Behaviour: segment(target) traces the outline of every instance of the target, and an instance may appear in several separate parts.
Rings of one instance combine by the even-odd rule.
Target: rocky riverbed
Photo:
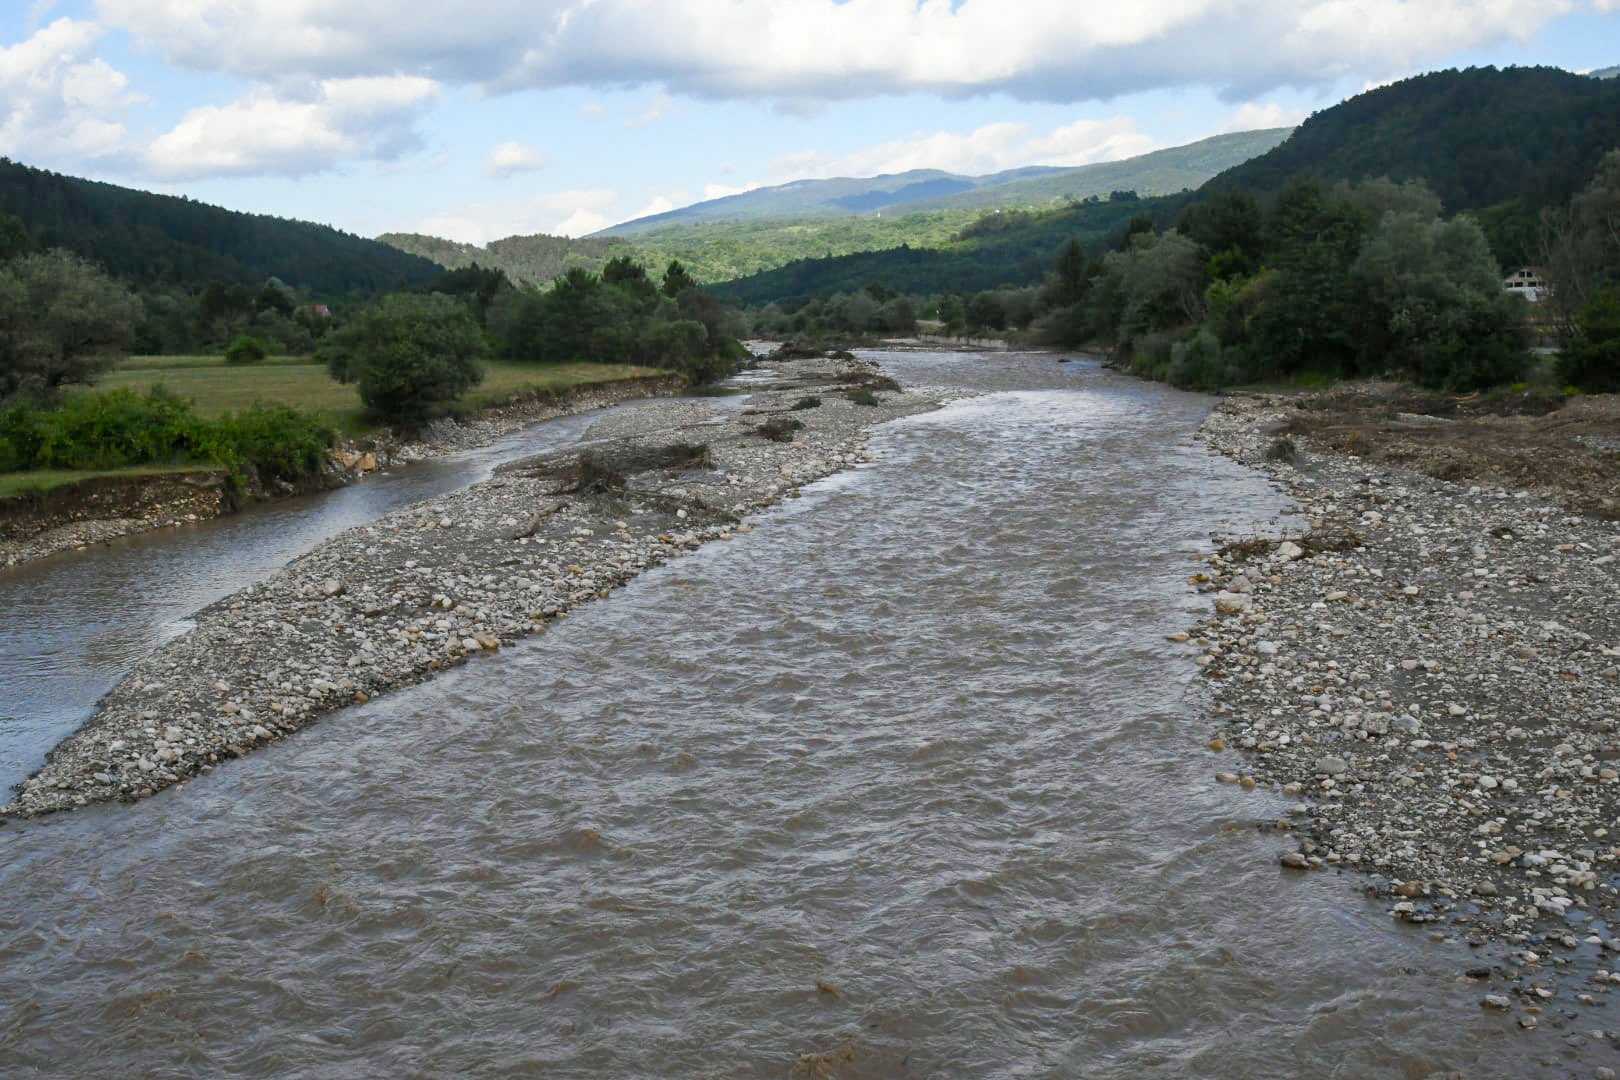
[[[1213,616],[1173,638],[1193,644],[1211,691],[1213,765],[1218,781],[1277,790],[1292,803],[1278,828],[1292,834],[1280,859],[1286,868],[1356,868],[1398,921],[1423,924],[1436,936],[1506,946],[1471,976],[1507,978],[1512,987],[1483,999],[1487,1008],[1520,1009],[1520,1023],[1533,1027],[1555,993],[1564,1007],[1596,1006],[1620,981],[1620,945],[1613,925],[1620,881],[1620,524],[1571,510],[1598,480],[1613,494],[1620,470],[1611,459],[1607,479],[1580,474],[1573,498],[1450,481],[1328,449],[1307,437],[1284,437],[1297,403],[1283,398],[1234,397],[1215,409],[1200,434],[1217,451],[1269,473],[1295,497],[1299,516],[1250,537],[1231,537],[1190,582],[1211,595]]]
[[[490,481],[406,508],[327,542],[272,577],[200,612],[195,628],[143,662],[103,700],[95,717],[57,748],[0,813],[29,816],[104,801],[141,799],[255,749],[280,741],[330,711],[412,684],[512,643],[641,573],[703,544],[751,530],[747,516],[795,494],[796,487],[868,460],[867,431],[878,423],[938,407],[945,394],[899,387],[862,362],[810,359],[768,364],[754,375],[756,390],[744,409],[719,407],[713,399],[669,399],[607,417],[590,430],[584,450],[508,464]]]

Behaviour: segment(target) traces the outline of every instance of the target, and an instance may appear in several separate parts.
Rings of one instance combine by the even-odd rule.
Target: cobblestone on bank
[[[1294,801],[1281,827],[1297,837],[1280,861],[1292,869],[1343,867],[1364,871],[1393,918],[1474,943],[1503,942],[1514,990],[1533,1017],[1561,970],[1585,981],[1585,997],[1595,1001],[1620,982],[1620,946],[1612,926],[1620,887],[1620,522],[1572,513],[1547,497],[1444,480],[1319,449],[1309,440],[1278,441],[1292,404],[1283,398],[1236,397],[1225,400],[1206,421],[1200,435],[1213,449],[1273,476],[1298,501],[1298,524],[1282,523],[1288,539],[1232,538],[1189,583],[1210,594],[1212,615],[1172,639],[1191,642],[1210,689],[1217,780],[1277,790]]]
[[[752,529],[743,519],[812,481],[868,460],[868,431],[878,423],[939,407],[942,392],[885,390],[869,364],[821,359],[768,364],[752,374],[753,396],[743,409],[704,398],[661,401],[606,417],[587,434],[589,462],[575,451],[507,464],[489,481],[411,506],[335,537],[274,576],[204,609],[192,630],[147,659],[102,701],[97,715],[55,749],[0,814],[29,816],[105,801],[140,799],[250,751],[280,741],[328,712],[430,678],[435,673],[507,646],[653,566]],[[845,395],[858,385],[877,390],[875,405],[857,404]],[[793,408],[811,394],[821,399],[816,407]],[[776,440],[757,430],[774,419]]]

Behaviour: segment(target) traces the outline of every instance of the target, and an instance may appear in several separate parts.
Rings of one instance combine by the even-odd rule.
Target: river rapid
[[[423,685],[340,713],[276,746],[136,805],[103,807],[0,827],[0,1072],[9,1075],[763,1077],[1335,1076],[1532,1075],[1559,1047],[1481,1013],[1478,988],[1456,982],[1472,954],[1396,924],[1344,874],[1290,874],[1276,865],[1287,838],[1256,828],[1286,810],[1280,799],[1216,784],[1190,658],[1163,639],[1204,610],[1184,582],[1214,528],[1244,530],[1273,516],[1280,500],[1260,479],[1190,440],[1211,401],[1043,355],[879,354],[902,382],[967,387],[984,395],[880,428],[877,464],[818,483],[744,535],[654,570],[533,639]]]

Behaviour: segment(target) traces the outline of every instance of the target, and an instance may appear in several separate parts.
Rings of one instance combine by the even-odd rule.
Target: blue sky
[[[1439,67],[1546,63],[1578,71],[1620,63],[1620,0],[1223,0],[1159,0],[1128,5],[1052,0],[486,0],[478,4],[392,0],[4,0],[0,5],[0,153],[30,164],[250,210],[326,222],[365,235],[401,229],[479,242],[531,231],[585,233],[618,221],[762,183],[932,167],[977,173],[1028,164],[1083,164],[1171,146],[1227,130],[1292,123],[1368,86]]]

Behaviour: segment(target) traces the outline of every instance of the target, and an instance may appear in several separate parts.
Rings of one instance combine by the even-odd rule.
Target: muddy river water
[[[281,744],[135,806],[104,807],[0,828],[0,1075],[213,1076],[927,1077],[1539,1075],[1560,1050],[1556,1035],[1527,1037],[1480,1010],[1480,989],[1456,982],[1471,954],[1395,924],[1350,875],[1287,873],[1276,865],[1285,840],[1254,827],[1285,809],[1275,797],[1214,784],[1190,661],[1163,640],[1202,608],[1183,580],[1215,527],[1247,528],[1279,507],[1261,480],[1190,441],[1211,400],[1043,357],[911,353],[884,357],[903,381],[966,386],[987,394],[879,430],[879,463],[815,485],[746,535],[654,570],[538,637],[430,683],[335,715]]]
[[[321,541],[405,505],[487,479],[501,462],[577,442],[603,410],[557,419],[506,435],[489,445],[377,474],[335,491],[259,505],[237,515],[126,538],[12,568],[0,568],[0,656],[7,658],[0,674],[0,787],[8,790],[38,767],[47,751],[88,717],[96,703],[139,659],[190,627],[189,615],[268,574]]]

